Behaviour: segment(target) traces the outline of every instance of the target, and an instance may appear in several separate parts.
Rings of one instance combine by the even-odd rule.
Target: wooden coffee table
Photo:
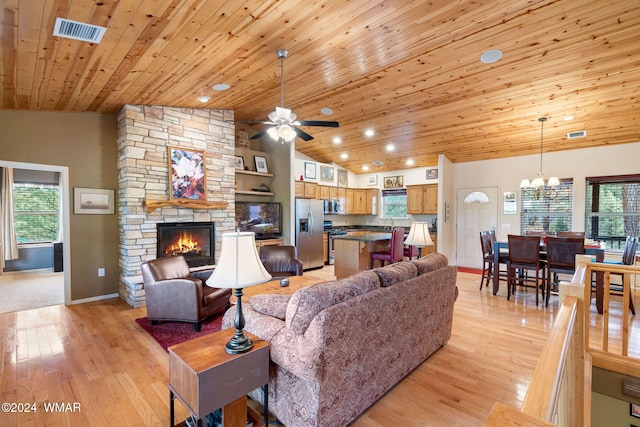
[[[289,279],[289,285],[285,287],[280,286],[280,279],[270,281],[263,284],[249,287],[243,289],[244,294],[242,299],[243,303],[248,302],[250,297],[255,295],[264,294],[292,295],[298,290],[308,286],[326,281],[327,280],[311,276],[291,276]],[[236,297],[232,294],[230,298],[230,304],[236,304]]]

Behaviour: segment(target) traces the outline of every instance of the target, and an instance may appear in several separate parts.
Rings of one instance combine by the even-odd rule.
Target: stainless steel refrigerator
[[[306,270],[316,268],[320,268],[324,266],[323,248],[324,242],[323,236],[324,230],[324,206],[322,200],[296,199],[296,213],[295,228],[296,246],[299,259],[303,262],[303,269]]]

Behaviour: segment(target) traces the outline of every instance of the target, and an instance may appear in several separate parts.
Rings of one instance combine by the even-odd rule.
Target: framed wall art
[[[334,179],[334,168],[329,166],[321,165],[321,180],[323,181],[332,182]]]
[[[267,161],[266,157],[256,155],[255,157],[254,155],[254,160],[256,171],[256,172],[265,173],[269,173],[268,170]]]
[[[377,185],[378,181],[377,180],[377,175],[369,175],[367,181],[367,185],[369,186],[373,186]]]
[[[348,185],[348,174],[347,170],[343,169],[339,169],[337,172],[337,186],[340,187],[347,187]]]
[[[206,166],[204,152],[199,150],[195,150],[175,147],[168,147],[170,195],[170,199],[187,199],[195,201],[206,201],[206,179],[205,174]]]
[[[304,178],[307,179],[316,179],[316,164],[312,162],[304,162]]]
[[[74,187],[74,214],[115,214],[115,190],[109,189],[99,189]]]
[[[436,168],[431,168],[426,170],[426,179],[437,179],[438,177],[438,169]]]
[[[235,156],[235,169],[244,170],[244,160],[242,156]]]
[[[384,188],[394,188],[403,187],[403,176],[389,176],[384,178]]]

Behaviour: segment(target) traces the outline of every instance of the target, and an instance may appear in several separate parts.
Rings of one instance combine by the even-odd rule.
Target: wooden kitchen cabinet
[[[354,189],[346,188],[345,191],[345,213],[348,214],[353,214],[354,212]]]
[[[339,210],[338,212],[342,214],[346,213],[346,188],[338,188],[337,191],[337,199],[339,202]]]
[[[310,182],[299,181],[295,181],[294,186],[294,194],[296,198],[317,199],[319,195],[319,188],[318,184]]]
[[[367,210],[367,189],[353,189],[353,211],[350,213],[357,214],[365,214]]]
[[[319,188],[320,199],[325,200],[330,200],[330,187],[328,186],[320,185]]]
[[[338,188],[336,187],[330,186],[332,187],[329,187],[330,196],[329,199],[332,200],[338,200]]]
[[[407,214],[437,214],[438,207],[437,203],[438,197],[438,189],[437,184],[427,184],[423,185],[417,185],[407,186]]]

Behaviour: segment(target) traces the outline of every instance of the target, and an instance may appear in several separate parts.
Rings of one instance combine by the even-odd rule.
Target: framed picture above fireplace
[[[205,174],[206,166],[204,151],[188,149],[176,147],[168,147],[169,171],[169,189],[170,199],[188,199],[192,201],[206,201],[206,178]]]

